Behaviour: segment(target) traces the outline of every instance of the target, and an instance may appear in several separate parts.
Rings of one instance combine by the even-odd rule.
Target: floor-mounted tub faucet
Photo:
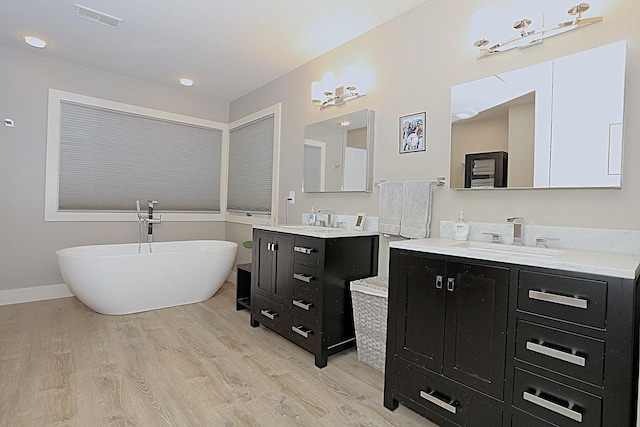
[[[147,243],[151,243],[153,239],[153,224],[161,223],[161,216],[159,215],[154,218],[154,204],[157,204],[158,201],[148,200],[147,213],[141,213],[140,200],[136,201],[138,221],[139,221],[141,226],[146,224],[147,232]],[[142,242],[142,229],[141,231],[140,240],[140,245]]]
[[[524,217],[511,217],[507,218],[507,222],[513,224],[513,245],[524,245]]]
[[[148,200],[147,225],[148,225],[147,230],[147,242],[150,243],[152,242],[153,234],[153,223],[161,223],[161,218],[154,219],[154,215],[153,212],[154,208],[154,204],[159,203],[156,201]]]

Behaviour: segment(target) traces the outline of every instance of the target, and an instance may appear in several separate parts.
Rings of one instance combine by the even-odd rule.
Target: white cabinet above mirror
[[[303,163],[303,192],[372,192],[372,187],[374,121],[374,112],[370,110],[362,110],[305,126],[305,133]]]
[[[508,157],[506,188],[620,188],[622,176],[622,140],[626,55],[626,41],[616,43],[574,54],[551,61],[511,71],[455,86],[451,90],[451,139],[450,182],[451,188],[470,188],[468,175],[474,168],[464,166],[467,155],[476,159],[478,153],[505,152]],[[479,185],[474,188],[491,188],[491,185]],[[475,179],[480,184],[490,180]]]

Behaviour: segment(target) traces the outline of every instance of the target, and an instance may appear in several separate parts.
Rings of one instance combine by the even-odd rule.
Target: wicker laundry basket
[[[358,360],[367,364],[384,373],[385,364],[387,317],[388,295],[388,278],[379,276],[351,281],[351,289]]]

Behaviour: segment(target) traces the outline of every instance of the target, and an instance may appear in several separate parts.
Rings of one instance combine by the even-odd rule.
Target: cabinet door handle
[[[434,392],[428,393],[424,391],[420,391],[420,397],[456,415],[456,407],[450,403],[448,403],[436,397],[432,393]]]
[[[294,278],[308,283],[315,279],[313,276],[304,274],[294,273]]]
[[[527,392],[523,392],[523,399],[543,408],[544,408],[578,422],[582,422],[582,413],[572,410],[572,409],[547,400],[541,397],[531,393]]]
[[[267,249],[268,251],[272,251],[272,244],[273,243],[269,242],[267,244]]]
[[[295,300],[295,299],[292,301],[293,305],[294,305],[303,309],[309,311],[310,309],[313,305],[313,303],[309,302],[305,302],[305,301],[301,299],[299,300]]]
[[[577,365],[581,366],[585,366],[587,360],[583,357],[579,356],[540,344],[534,342],[528,341],[526,344],[526,349],[531,351],[564,361]]]
[[[442,289],[443,283],[443,276],[441,275],[437,275],[435,285],[436,289]]]
[[[294,251],[297,252],[309,255],[310,254],[313,252],[314,252],[314,250],[313,248],[309,248],[297,246],[294,246]]]
[[[454,291],[455,279],[453,278],[448,278],[447,281],[447,290],[450,291]]]
[[[529,298],[541,301],[564,305],[582,309],[587,309],[588,303],[586,299],[574,297],[569,297],[552,293],[532,290],[529,290],[528,295]]]
[[[261,314],[268,318],[272,320],[274,320],[277,315],[277,313],[269,310],[264,309],[260,311]]]
[[[309,329],[302,326],[296,326],[292,325],[291,330],[292,328],[292,331],[304,337],[305,338],[309,338],[309,335],[312,331]]]

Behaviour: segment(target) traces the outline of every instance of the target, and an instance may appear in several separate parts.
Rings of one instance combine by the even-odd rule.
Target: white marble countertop
[[[278,225],[274,226],[260,225],[253,225],[253,228],[269,231],[293,234],[312,237],[323,238],[337,238],[348,237],[369,236],[378,235],[378,231],[358,231],[346,228],[335,228],[304,225]]]
[[[547,249],[525,246],[526,247],[472,241],[462,242],[444,238],[421,239],[390,242],[390,247],[409,250],[461,257],[494,261],[515,264],[593,274],[630,279],[635,279],[640,271],[640,256],[576,250],[572,249]]]

